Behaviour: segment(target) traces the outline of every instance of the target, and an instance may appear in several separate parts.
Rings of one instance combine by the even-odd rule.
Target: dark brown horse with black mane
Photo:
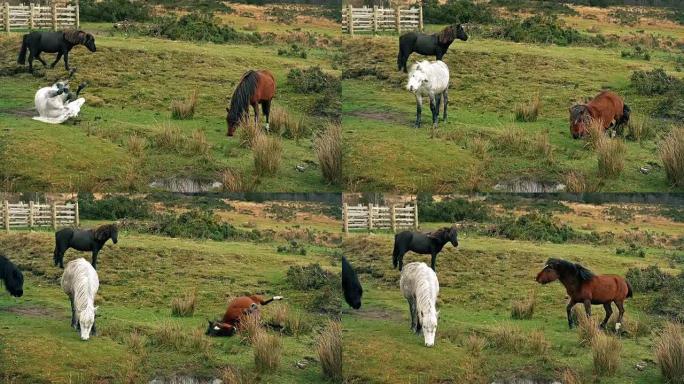
[[[623,102],[622,98],[612,91],[603,91],[586,104],[576,104],[570,108],[570,130],[573,138],[577,139],[585,135],[592,120],[598,122],[604,130],[611,128],[617,129],[628,123],[631,111],[629,107]]]
[[[67,249],[72,248],[81,251],[92,251],[92,266],[96,269],[98,253],[103,247],[107,240],[111,239],[115,245],[118,241],[118,230],[116,224],[105,224],[93,230],[82,230],[70,228],[63,228],[55,233],[55,237],[56,243],[53,257],[55,266],[59,265],[60,268],[64,268],[63,261],[64,254]]]
[[[441,60],[454,40],[458,38],[463,41],[467,41],[468,37],[461,24],[455,24],[446,27],[442,31],[430,35],[417,32],[409,32],[400,36],[399,41],[399,51],[397,59],[398,70],[407,72],[407,60],[412,52],[416,52],[423,55],[435,55],[436,60]]]
[[[403,257],[409,250],[420,254],[431,254],[431,267],[435,271],[436,257],[446,243],[451,242],[454,247],[458,247],[458,236],[456,226],[444,227],[433,232],[426,233],[407,231],[401,232],[395,235],[393,255],[393,267],[402,270],[403,266]]]
[[[231,98],[230,107],[226,108],[227,114],[226,118],[228,130],[227,135],[232,137],[243,116],[249,116],[249,106],[253,107],[255,115],[255,122],[259,124],[259,118],[258,105],[261,104],[262,111],[266,119],[266,129],[269,130],[269,120],[271,101],[275,95],[276,87],[275,79],[272,73],[267,70],[250,70],[244,74],[236,88]]]
[[[538,283],[545,284],[558,280],[564,285],[570,298],[566,308],[569,327],[573,327],[573,320],[571,314],[572,307],[578,303],[583,303],[587,316],[591,316],[591,305],[603,305],[606,312],[606,316],[600,325],[603,329],[612,315],[611,302],[615,303],[619,311],[619,315],[616,324],[616,331],[620,328],[624,313],[624,302],[626,298],[631,298],[633,294],[631,286],[625,278],[615,275],[596,275],[582,265],[559,259],[549,258],[544,267],[535,278]]]

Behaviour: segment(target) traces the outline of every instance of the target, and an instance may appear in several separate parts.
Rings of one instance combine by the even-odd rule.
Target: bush
[[[599,143],[596,149],[598,164],[598,172],[601,177],[606,178],[614,178],[620,175],[624,168],[625,157],[627,148],[623,141],[616,139],[607,139],[599,142]]]
[[[662,374],[668,384],[684,384],[684,336],[682,332],[681,325],[672,323],[668,323],[654,344],[655,355]]]
[[[302,245],[298,244],[296,240],[290,240],[290,241],[287,246],[278,246],[276,250],[279,253],[286,253],[293,254],[306,255],[306,248]]]
[[[257,175],[261,176],[272,175],[276,174],[280,166],[282,155],[282,143],[280,139],[262,134],[257,136],[254,141],[252,148],[253,153],[255,170]]]
[[[592,348],[594,371],[598,376],[611,376],[615,374],[619,367],[622,345],[619,340],[611,336],[599,332],[592,341]]]
[[[280,363],[282,345],[282,341],[280,337],[268,333],[264,331],[258,331],[255,336],[252,344],[254,353],[254,358],[256,370],[261,373],[275,371],[278,367]]]
[[[342,179],[342,130],[340,124],[331,123],[321,135],[314,140],[314,148],[317,155],[323,176],[329,182],[333,184],[339,184]]]
[[[182,297],[177,297],[172,300],[171,305],[171,311],[173,316],[184,317],[190,317],[193,315],[196,305],[196,290]]]
[[[175,40],[198,41],[203,41],[216,43],[243,42],[254,43],[258,42],[262,39],[258,33],[247,33],[239,32],[229,26],[221,25],[220,20],[209,13],[194,12],[181,16],[179,19],[174,16],[166,16],[157,18],[153,21],[152,26],[143,26],[139,32],[147,35]]]
[[[652,313],[662,315],[680,323],[684,323],[684,271],[677,276],[668,281],[667,283],[658,293],[653,299],[647,308]]]
[[[674,127],[671,131],[663,140],[660,145],[659,150],[660,156],[664,166],[668,181],[675,187],[684,187],[684,127]]]
[[[629,268],[626,274],[626,278],[629,282],[634,290],[641,293],[646,292],[654,292],[659,291],[665,287],[673,278],[672,276],[660,270],[658,266],[653,265],[643,269],[635,268]]]
[[[295,289],[302,291],[307,291],[309,296],[305,306],[311,311],[334,313],[339,312],[341,305],[341,301],[339,293],[339,281],[337,275],[326,271],[321,268],[319,264],[310,264],[306,266],[291,266],[288,270],[286,276],[286,282]]]
[[[341,326],[339,322],[335,321],[330,321],[318,338],[317,349],[319,359],[324,376],[336,383],[342,382],[342,343]]]
[[[616,254],[619,255],[625,255],[637,257],[642,257],[642,258],[646,256],[644,249],[636,244],[631,242],[628,244],[628,248],[617,248],[616,250]]]
[[[517,19],[513,19],[504,21],[501,26],[490,33],[491,37],[518,42],[553,44],[564,46],[575,44],[584,44],[601,45],[605,44],[605,39],[598,36],[594,37],[584,36],[574,29],[569,27],[564,27],[555,15],[536,15],[523,20]]]
[[[144,219],[152,217],[152,208],[146,201],[139,199],[133,199],[127,196],[117,195],[107,195],[103,198],[96,201],[91,193],[79,193],[78,196],[80,219],[103,220],[116,220],[125,218],[130,219]]]
[[[127,20],[130,21],[145,21],[150,19],[150,9],[147,4],[139,2],[134,2],[130,0],[81,0],[79,4],[79,13],[81,21],[94,22],[115,22]]]
[[[290,70],[287,76],[287,83],[294,88],[295,91],[305,94],[314,93],[321,93],[326,91],[333,90],[337,92],[341,92],[341,84],[340,79],[332,75],[323,72],[319,66],[302,69],[295,68]]]
[[[219,240],[236,239],[255,239],[256,233],[242,232],[231,225],[221,221],[211,210],[193,209],[179,215],[173,214],[167,214],[159,215],[153,220],[151,226],[139,228],[140,231],[172,237]]]
[[[515,114],[515,120],[521,122],[533,122],[537,120],[541,107],[541,101],[539,96],[537,96],[528,104],[521,104],[516,107]]]
[[[490,207],[479,201],[475,200],[471,201],[461,198],[450,198],[438,202],[433,200],[431,195],[420,194],[417,201],[419,216],[422,222],[443,222],[452,223],[467,220],[482,222],[489,220],[492,216],[492,211]]]
[[[438,0],[424,0],[423,5],[424,19],[426,23],[441,24],[466,23],[488,24],[495,21],[495,17],[492,11],[488,6],[468,0],[449,0],[445,3],[441,4]]]
[[[555,221],[551,215],[537,212],[534,212],[517,217],[511,217],[503,218],[494,230],[496,234],[514,240],[522,240],[549,241],[555,243],[563,243],[576,237],[576,232],[569,226],[565,224],[560,224]]]
[[[198,98],[198,93],[196,89],[187,100],[173,100],[171,104],[172,118],[181,120],[185,119],[189,119],[193,117],[196,109]]]
[[[631,76],[631,86],[641,95],[649,95],[647,96],[664,94],[667,92],[681,87],[680,80],[667,74],[662,68],[658,68],[651,71],[641,71],[643,70],[634,71]]]

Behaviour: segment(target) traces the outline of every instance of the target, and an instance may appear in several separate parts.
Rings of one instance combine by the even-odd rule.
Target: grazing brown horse
[[[242,317],[254,313],[258,315],[260,306],[265,305],[275,300],[281,300],[282,296],[275,296],[270,299],[266,300],[261,295],[240,296],[231,301],[224,315],[220,321],[213,322],[208,320],[209,325],[205,335],[214,336],[232,336],[238,327]]]
[[[616,323],[616,331],[620,328],[624,312],[624,299],[632,297],[632,287],[623,277],[615,275],[596,275],[579,264],[549,257],[544,267],[538,274],[536,278],[537,283],[546,284],[559,279],[564,286],[570,299],[566,308],[569,327],[572,328],[573,324],[571,313],[572,307],[578,303],[583,303],[587,316],[591,316],[591,305],[603,305],[607,314],[600,325],[603,329],[612,314],[611,302],[615,303],[619,311],[619,316]]]
[[[616,93],[609,91],[603,91],[586,104],[576,104],[570,108],[570,130],[573,138],[577,139],[585,135],[588,127],[592,120],[599,121],[604,131],[612,126],[616,128],[628,123],[631,110]]]
[[[235,90],[232,96],[229,108],[226,108],[227,114],[226,118],[228,129],[227,136],[233,136],[238,124],[244,115],[249,115],[249,105],[254,109],[256,123],[258,124],[259,118],[258,106],[260,103],[266,119],[266,129],[269,130],[269,120],[271,101],[275,95],[276,87],[275,79],[272,73],[267,70],[249,70],[243,76]]]

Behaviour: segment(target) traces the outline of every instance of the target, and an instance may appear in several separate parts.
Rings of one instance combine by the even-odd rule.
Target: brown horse
[[[612,126],[616,128],[628,123],[631,110],[618,95],[610,91],[603,91],[587,104],[576,104],[570,108],[570,130],[573,138],[577,139],[585,135],[588,127],[592,120],[599,121],[604,131]]]
[[[259,308],[275,300],[281,300],[282,296],[275,296],[267,300],[259,295],[237,297],[231,301],[224,315],[220,321],[213,322],[208,320],[209,325],[206,334],[212,336],[232,336],[238,327],[242,317],[254,313],[259,315]]]
[[[276,87],[275,79],[272,73],[267,70],[249,70],[242,77],[232,96],[229,108],[226,108],[227,114],[226,118],[228,129],[227,136],[233,136],[238,124],[244,115],[249,115],[249,105],[253,106],[256,122],[258,125],[259,119],[258,105],[261,104],[262,110],[266,118],[266,129],[269,130],[269,120],[271,101],[275,95]]]
[[[603,329],[612,314],[611,302],[615,303],[619,311],[619,315],[616,324],[616,331],[620,328],[624,312],[624,299],[632,297],[632,287],[623,277],[615,275],[596,275],[581,265],[560,259],[550,258],[536,277],[537,283],[546,284],[559,279],[564,286],[570,299],[566,308],[569,327],[572,328],[573,322],[571,315],[571,308],[578,303],[583,303],[587,316],[591,316],[591,305],[603,305],[607,314],[600,325]]]

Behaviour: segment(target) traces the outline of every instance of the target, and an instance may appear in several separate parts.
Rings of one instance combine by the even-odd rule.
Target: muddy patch
[[[389,123],[406,124],[411,123],[401,114],[396,112],[376,111],[368,111],[364,110],[362,111],[356,111],[349,113],[349,115],[365,119],[380,121]]]
[[[166,191],[180,193],[197,193],[213,191],[222,188],[223,184],[217,181],[204,181],[194,180],[190,178],[171,178],[167,179],[156,180],[148,185],[152,188],[166,190]]]
[[[397,311],[392,311],[384,309],[374,308],[370,309],[366,309],[362,308],[358,310],[349,310],[349,314],[365,319],[377,320],[381,320],[402,321],[402,314]]]
[[[3,108],[5,109],[0,109],[0,113],[18,117],[28,117],[30,118],[37,115],[37,113],[34,108]]]
[[[4,311],[22,316],[34,317],[38,317],[61,318],[66,317],[61,313],[54,309],[50,308],[31,305],[24,305],[22,306],[13,306],[4,308],[0,308],[0,311]]]

